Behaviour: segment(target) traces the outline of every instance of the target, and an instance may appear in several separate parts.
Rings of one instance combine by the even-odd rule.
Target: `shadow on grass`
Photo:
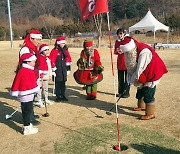
[[[17,99],[9,94],[10,88],[4,88],[8,91],[6,92],[2,92],[1,90],[0,94],[0,98],[4,98],[12,100],[17,100]]]
[[[87,133],[88,134],[84,133],[83,133],[77,130],[69,128],[70,127],[66,127],[60,124],[53,123],[53,122],[42,119],[41,120],[43,121],[54,125],[65,129],[71,131],[69,132],[74,132],[84,136],[88,138],[90,138],[94,140],[98,141],[111,145],[112,147],[114,146],[110,143],[104,140],[96,138],[92,136]]]
[[[13,120],[11,119],[6,119],[6,115],[8,114],[9,115],[14,112],[14,109],[13,108],[9,106],[10,105],[4,102],[0,101],[0,123],[2,123],[6,125],[20,133],[22,132],[22,128],[15,124],[15,122],[20,123],[22,124],[22,120],[21,113],[17,111],[13,116]]]
[[[78,106],[80,106],[84,107],[89,110],[89,112],[91,112],[96,116],[94,117],[98,117],[96,113],[91,110],[88,109],[89,108],[96,108],[100,110],[108,111],[113,107],[112,111],[110,111],[115,113],[115,105],[112,103],[106,101],[98,100],[98,95],[96,100],[86,100],[86,95],[81,94],[80,92],[83,90],[82,87],[72,86],[67,86],[66,95],[70,101],[64,102],[61,103],[66,103]],[[140,114],[133,112],[135,113],[125,111],[124,109],[131,110],[133,110],[129,107],[128,107],[120,105],[123,99],[120,99],[118,103],[119,104],[118,107],[119,114],[123,114],[131,116],[138,118],[140,117]],[[48,98],[51,100],[55,100],[55,97],[51,96]],[[50,87],[48,91],[52,93],[52,89]],[[107,94],[110,95],[112,94]],[[101,116],[100,114],[99,116]]]
[[[142,143],[144,144],[131,144],[130,146],[136,150],[143,153],[144,154],[179,154],[180,152],[180,151],[173,150],[168,148],[157,146],[159,145],[152,144],[148,144]]]

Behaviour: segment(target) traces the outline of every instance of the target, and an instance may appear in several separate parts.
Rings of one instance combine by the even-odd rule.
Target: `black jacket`
[[[66,50],[62,48],[58,47],[58,51],[59,53],[57,57],[56,62],[55,64],[57,69],[56,69],[55,73],[56,71],[56,81],[67,81],[67,75],[66,60]]]

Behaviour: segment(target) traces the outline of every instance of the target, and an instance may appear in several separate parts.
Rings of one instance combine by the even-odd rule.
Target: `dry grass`
[[[1,127],[0,136],[1,140],[0,145],[1,154],[19,154],[42,153],[40,154],[54,153],[54,143],[64,137],[65,134],[70,133],[77,129],[107,123],[114,123],[116,120],[116,115],[114,109],[111,116],[106,115],[106,111],[110,109],[114,103],[114,95],[113,78],[117,86],[117,73],[115,72],[115,78],[112,77],[111,63],[109,51],[109,48],[100,48],[98,49],[100,53],[102,62],[105,68],[103,81],[98,84],[98,95],[96,101],[89,101],[85,100],[85,91],[82,90],[82,87],[75,82],[72,73],[77,70],[76,62],[79,57],[80,52],[82,48],[69,48],[73,60],[72,71],[67,82],[67,91],[66,93],[69,101],[65,103],[55,103],[54,105],[48,106],[48,113],[51,115],[47,118],[40,116],[45,113],[45,108],[35,108],[35,113],[40,115],[39,133],[35,135],[25,136],[21,135],[22,129],[21,111],[16,113],[11,121],[5,119],[5,115],[13,112],[15,108],[19,106],[19,102],[14,98],[11,97],[8,92],[13,80],[15,73],[14,73],[18,60],[18,56],[20,48],[19,45],[23,43],[23,40],[19,41],[14,41],[14,48],[10,49],[10,42],[0,42],[0,77],[1,81],[0,88],[0,129]],[[180,99],[180,84],[179,80],[180,76],[180,49],[159,50],[158,53],[165,63],[169,71],[166,75],[164,75],[160,83],[157,87],[155,98],[156,98],[156,118],[148,121],[141,121],[137,118],[145,113],[143,112],[136,112],[132,111],[132,107],[136,106],[136,100],[135,98],[136,88],[132,86],[130,91],[131,97],[127,99],[122,99],[118,102],[119,106],[119,118],[120,124],[132,125],[134,127],[139,127],[143,129],[149,129],[161,131],[163,134],[180,139],[180,121],[179,117],[180,109],[179,105]],[[55,101],[52,93],[53,84],[50,81],[49,88],[49,97],[51,101]],[[116,70],[116,57],[113,56],[115,70]],[[96,118],[96,114],[105,117],[100,119]],[[43,42],[49,43],[48,40],[43,40]],[[54,45],[50,45],[50,49],[52,49]],[[104,42],[108,42],[108,40],[104,40]]]

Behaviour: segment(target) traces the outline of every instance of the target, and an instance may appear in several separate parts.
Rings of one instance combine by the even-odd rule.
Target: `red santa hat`
[[[84,47],[89,47],[93,46],[93,42],[91,41],[86,41],[84,45],[86,46]]]
[[[46,50],[49,50],[49,46],[46,44],[42,44],[39,49],[40,53]]]
[[[27,53],[23,54],[20,58],[20,62],[27,61],[32,61],[37,59],[36,56],[31,53]]]
[[[65,38],[64,36],[61,36],[56,39],[56,44],[59,44],[57,45],[62,44],[64,43],[65,44],[66,43]]]
[[[30,38],[41,39],[42,39],[42,35],[40,31],[36,30],[31,30],[29,34],[30,34]]]
[[[130,37],[125,37],[123,41],[121,42],[120,49],[124,52],[128,52],[137,47],[136,46],[136,45],[134,40]]]

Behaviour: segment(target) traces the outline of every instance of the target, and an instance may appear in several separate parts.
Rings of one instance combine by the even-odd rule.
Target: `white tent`
[[[141,20],[137,23],[134,25],[130,27],[129,28],[129,32],[136,31],[134,30],[145,31],[153,31],[154,33],[154,44],[155,42],[155,32],[158,30],[163,30],[168,32],[167,35],[167,42],[168,44],[169,31],[169,27],[163,24],[156,19],[152,14],[150,10],[149,10],[142,20]]]

